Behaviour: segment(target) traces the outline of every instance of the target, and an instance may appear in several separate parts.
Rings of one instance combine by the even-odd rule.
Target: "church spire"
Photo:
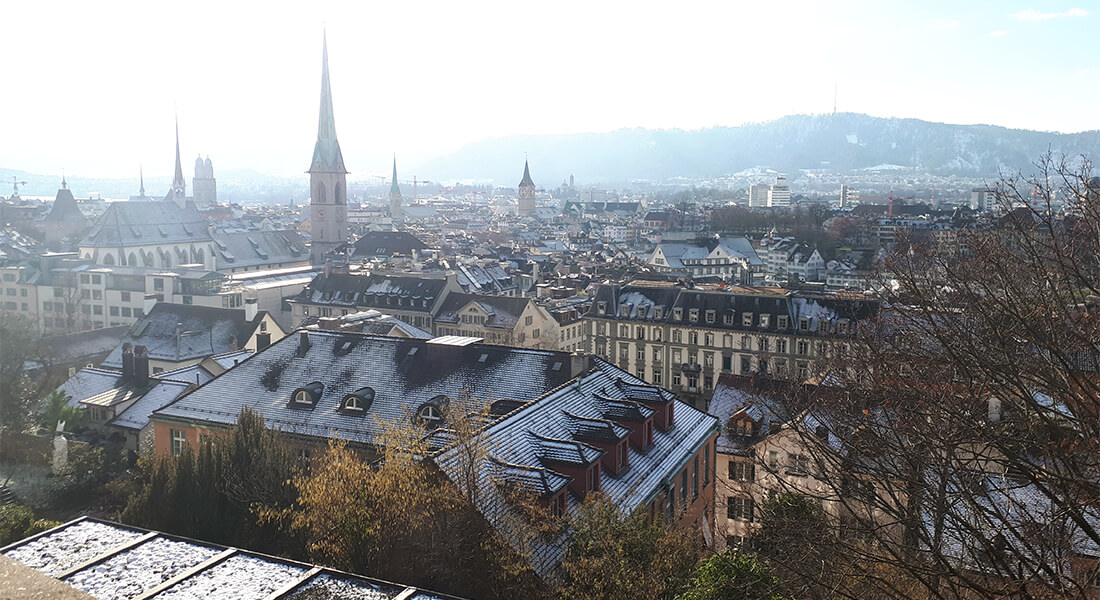
[[[391,183],[391,188],[390,192],[391,198],[395,196],[400,197],[400,191],[397,177],[396,156],[394,156],[393,165],[393,169]]]
[[[178,124],[178,115],[175,122],[175,172],[172,186],[176,189],[177,185],[181,190],[185,188],[185,182],[183,174],[180,154]]]
[[[312,162],[309,172],[330,172],[347,173],[343,162],[342,155],[336,135],[328,61],[327,48],[327,33],[323,39],[323,54],[321,92],[317,139]]]
[[[145,192],[143,180],[143,167],[139,162],[139,193],[140,197],[145,198]]]
[[[536,187],[530,175],[529,170],[528,162],[525,158],[525,164],[523,176],[520,183],[519,182],[519,187]]]

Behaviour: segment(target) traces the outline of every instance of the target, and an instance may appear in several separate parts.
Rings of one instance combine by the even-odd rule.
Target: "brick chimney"
[[[303,330],[299,334],[299,343],[298,348],[296,354],[299,357],[303,357],[308,351],[310,347],[310,341],[308,332]]]
[[[135,358],[131,342],[127,342],[123,344],[122,355],[122,373],[121,380],[128,381],[133,378],[135,370]]]
[[[587,372],[590,367],[589,355],[578,351],[571,354],[571,368],[570,373],[572,378],[575,378]]]
[[[142,386],[148,383],[150,374],[149,359],[146,346],[140,345],[135,347],[133,356],[134,368],[133,380],[135,385]]]

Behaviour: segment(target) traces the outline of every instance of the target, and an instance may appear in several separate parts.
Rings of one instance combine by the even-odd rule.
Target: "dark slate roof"
[[[458,600],[452,596],[265,555],[87,517],[82,517],[0,549],[3,555],[66,583],[96,598],[135,598],[159,589],[157,597],[220,598],[276,598],[280,600],[314,600],[324,598],[387,600]]]
[[[181,207],[171,201],[121,201],[109,203],[106,211],[98,218],[86,237],[78,245],[82,247],[121,247],[163,244],[211,242],[211,238],[204,219],[192,203]]]
[[[376,256],[389,256],[396,253],[406,255],[410,255],[415,251],[427,249],[427,245],[419,239],[408,232],[400,231],[372,231],[366,233],[354,243],[353,258]]]
[[[382,423],[411,418],[421,405],[441,395],[454,398],[464,393],[485,402],[506,398],[528,402],[570,379],[570,354],[560,352],[529,350],[479,344],[452,346],[433,344],[421,339],[408,339],[350,333],[301,330],[284,338],[157,413],[163,417],[229,425],[235,423],[239,413],[246,405],[263,414],[269,427],[301,435],[325,438],[336,436],[354,443],[371,444]],[[365,386],[374,389],[376,396],[369,410],[359,416],[339,412],[343,396]],[[294,391],[314,381],[323,385],[320,401],[311,410],[288,406]],[[302,333],[308,334],[309,347],[303,351],[300,342]]]
[[[151,360],[180,361],[201,358],[234,350],[231,346],[231,338],[235,337],[238,348],[246,343],[266,315],[266,311],[259,311],[253,321],[245,320],[245,310],[159,302],[152,310],[134,323],[129,333],[101,364],[121,369],[122,345],[128,343],[146,346]],[[177,337],[177,324],[182,324],[182,333]]]
[[[450,293],[437,312],[435,320],[440,323],[459,323],[459,312],[467,306],[472,303],[488,313],[489,317],[484,326],[511,329],[516,325],[522,313],[533,300],[529,298],[457,293]]]
[[[127,429],[139,431],[149,425],[151,414],[177,398],[196,384],[163,378],[158,373],[158,377],[148,380],[153,384],[146,389],[136,401],[113,419],[109,424]]]
[[[446,285],[446,279],[382,274],[358,275],[331,273],[321,273],[296,297],[295,301],[349,307],[375,307],[381,310],[392,309],[429,311],[438,297],[442,294]]]
[[[717,452],[740,454],[769,433],[772,423],[782,424],[790,421],[780,403],[752,378],[726,374],[719,377],[711,400],[708,406],[708,413],[719,419],[722,424],[724,434],[717,439]],[[732,416],[743,414],[750,418],[757,426],[753,436],[738,436],[729,434],[729,426]]]
[[[81,401],[120,386],[121,371],[110,370],[88,367],[79,371],[57,388],[69,397],[68,406],[77,407]]]
[[[217,268],[222,269],[232,267],[245,267],[306,261],[310,258],[301,234],[294,230],[258,231],[218,232],[213,235],[216,248]]]
[[[512,544],[530,544],[531,539],[519,540],[510,538],[508,524],[522,517],[520,510],[506,496],[515,479],[500,476],[501,464],[513,470],[547,468],[562,477],[544,457],[548,451],[546,440],[574,440],[579,425],[601,423],[608,428],[617,428],[625,436],[626,428],[604,421],[607,399],[626,401],[620,382],[645,387],[645,382],[607,362],[598,359],[590,372],[516,410],[486,428],[484,434],[493,459],[486,461],[480,471],[478,509]],[[617,477],[603,471],[601,489],[615,505],[628,510],[646,504],[673,483],[670,479],[719,426],[714,418],[678,401],[669,391],[650,388],[676,404],[674,411],[674,427],[667,431],[654,430],[654,444],[643,454],[630,447],[629,468]],[[539,576],[552,578],[565,550],[565,534],[555,537],[541,537],[527,548],[532,567]],[[460,448],[453,447],[442,452],[435,460],[460,488],[464,485],[459,474],[462,462]],[[567,455],[591,457],[591,446],[583,444],[571,450],[559,442],[554,451]],[[573,510],[578,500],[570,491],[568,504]]]
[[[48,347],[56,362],[78,361],[84,358],[100,355],[105,355],[118,346],[129,330],[130,326],[117,326],[50,337],[43,340]]]
[[[775,333],[783,332],[796,333],[800,335],[831,332],[838,320],[845,319],[856,321],[869,319],[878,313],[879,305],[876,301],[860,297],[856,298],[838,294],[792,291],[777,293],[769,291],[708,291],[684,288],[676,286],[631,284],[626,286],[602,285],[596,290],[593,303],[588,313],[589,317],[674,324],[688,326]],[[761,314],[772,315],[767,328],[759,327],[757,317]],[[779,330],[776,316],[788,316],[787,330]],[[754,314],[754,324],[749,326],[742,325],[742,316],[747,313]],[[809,319],[809,330],[796,330],[801,318]],[[715,320],[711,323],[706,322],[706,313],[709,309],[715,311]],[[699,309],[698,321],[690,321],[690,309]],[[600,315],[598,311],[600,302],[606,302],[607,314]],[[674,319],[674,308],[682,308],[682,318],[678,321]],[[662,308],[661,318],[656,317],[656,307]],[[628,310],[626,317],[621,314],[623,304]],[[730,316],[730,322],[726,323],[726,315]]]
[[[152,375],[145,385],[137,386],[131,381],[122,380],[122,372],[88,367],[76,373],[58,388],[69,397],[68,405],[76,407],[83,403],[101,406],[111,406],[132,400],[137,400],[122,413],[118,415],[112,423],[121,427],[140,430],[147,424],[149,415],[155,410],[164,406],[188,389],[193,383],[170,379],[171,375],[178,375],[179,371],[168,372]]]
[[[67,188],[61,188],[58,191],[50,211],[43,218],[44,222],[56,223],[61,222],[84,223],[87,221],[87,217],[81,212],[71,191]]]

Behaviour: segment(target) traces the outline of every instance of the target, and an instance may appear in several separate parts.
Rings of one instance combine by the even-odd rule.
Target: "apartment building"
[[[589,351],[655,385],[666,387],[702,409],[712,395],[718,377],[723,374],[760,374],[805,381],[814,374],[814,361],[826,356],[832,345],[846,346],[852,340],[859,322],[877,314],[878,303],[859,294],[803,291],[768,288],[696,289],[665,282],[634,282],[627,285],[601,285],[595,293],[593,305],[584,319],[591,344]]]

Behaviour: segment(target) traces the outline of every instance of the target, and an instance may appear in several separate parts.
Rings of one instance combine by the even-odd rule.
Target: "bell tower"
[[[326,36],[323,40],[323,55],[321,93],[318,133],[310,169],[311,225],[312,236],[311,249],[311,258],[314,265],[323,264],[325,255],[347,240],[348,230],[346,212],[347,195],[346,190],[346,172],[335,129],[329,74]]]

